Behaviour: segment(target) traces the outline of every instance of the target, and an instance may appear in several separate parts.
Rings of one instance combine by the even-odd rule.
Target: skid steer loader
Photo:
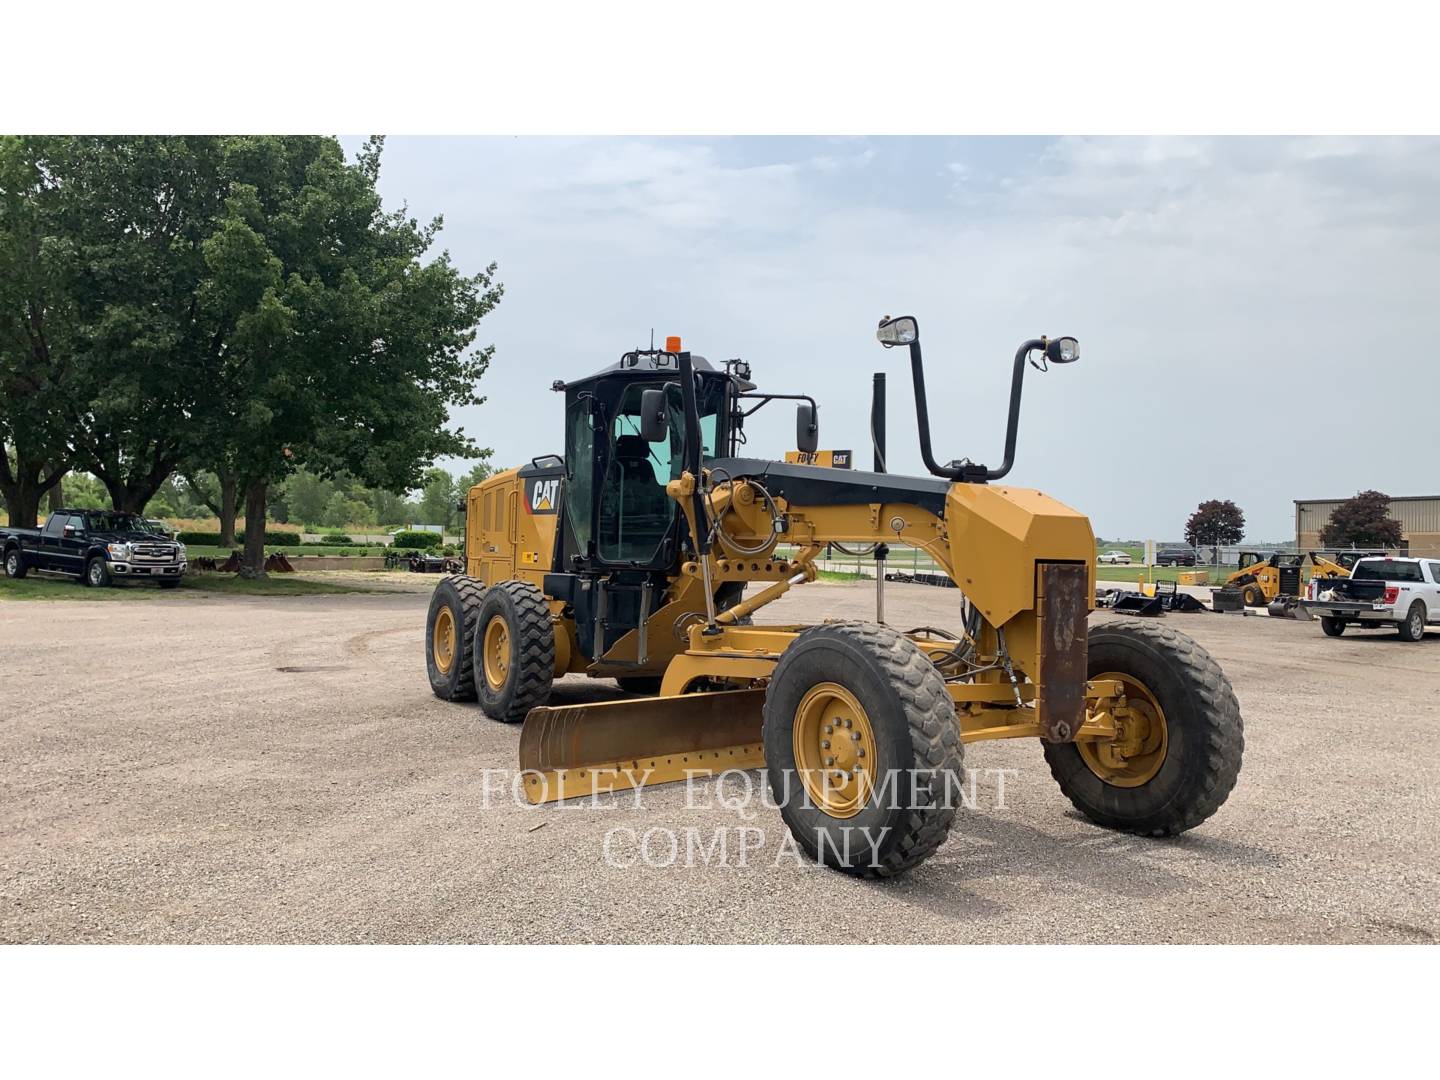
[[[876,334],[882,346],[908,348],[921,454],[931,479],[743,457],[745,419],[777,398],[797,401],[797,444],[802,455],[818,447],[818,407],[810,395],[759,393],[744,360],[713,366],[669,338],[664,349],[635,350],[593,376],[552,386],[563,395],[564,452],[494,476],[471,489],[466,502],[466,571],[437,585],[426,628],[428,674],[434,693],[447,700],[473,700],[493,719],[520,723],[521,783],[535,803],[762,766],[783,818],[801,849],[830,866],[860,876],[890,876],[918,865],[942,844],[956,815],[965,743],[1008,738],[1037,738],[1061,791],[1094,823],[1145,835],[1171,835],[1196,826],[1222,806],[1237,779],[1243,747],[1241,716],[1230,684],[1210,655],[1183,634],[1134,619],[1086,626],[1094,602],[1093,537],[1087,518],[1042,492],[1001,484],[1013,465],[1026,361],[1041,371],[1079,358],[1074,338],[1027,340],[1014,355],[1004,459],[998,467],[933,457],[918,322],[909,316],[883,319]],[[883,623],[884,573],[877,575],[877,620],[815,624],[755,624],[750,616],[817,574],[813,560],[830,544],[918,546],[959,586],[936,602],[954,606],[951,627],[898,630]],[[547,704],[553,679],[569,672],[605,679],[650,696],[583,705]]]

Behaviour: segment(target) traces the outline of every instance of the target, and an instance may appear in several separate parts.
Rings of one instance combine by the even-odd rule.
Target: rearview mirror
[[[876,333],[877,340],[887,348],[899,345],[909,345],[918,341],[918,324],[916,319],[910,316],[892,317],[887,316],[881,320]]]
[[[640,435],[649,443],[664,441],[668,434],[668,408],[664,389],[655,388],[641,391]]]
[[[803,454],[814,453],[818,447],[818,424],[815,413],[815,407],[809,403],[802,403],[797,406],[797,433],[796,438],[798,450]]]
[[[1072,337],[1062,337],[1048,341],[1045,352],[1047,360],[1052,363],[1063,364],[1077,361],[1079,356],[1078,341]]]

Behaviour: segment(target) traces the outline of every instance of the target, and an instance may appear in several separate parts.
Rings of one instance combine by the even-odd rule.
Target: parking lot
[[[1225,615],[1167,616],[1212,651],[1233,681],[1246,721],[1246,756],[1238,788],[1216,817],[1176,840],[1148,840],[1106,832],[1082,820],[1059,793],[1033,741],[968,746],[976,796],[937,855],[903,880],[862,883],[797,861],[775,808],[757,804],[758,773],[627,794],[599,805],[519,806],[508,796],[519,731],[431,696],[423,667],[424,591],[386,593],[262,598],[179,593],[122,605],[81,600],[0,604],[0,748],[6,794],[0,809],[0,938],[8,942],[587,942],[1426,942],[1440,937],[1440,632],[1406,645],[1389,632],[1325,638],[1315,623]],[[873,587],[817,582],[765,610],[761,622],[873,616]],[[886,605],[893,625],[955,625],[953,591],[891,584]],[[569,678],[558,689],[568,700],[619,695],[612,683]]]

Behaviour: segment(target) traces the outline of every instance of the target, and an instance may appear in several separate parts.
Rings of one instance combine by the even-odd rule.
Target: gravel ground
[[[1246,722],[1246,759],[1238,787],[1223,810],[1195,831],[1167,842],[1122,836],[1088,825],[1059,794],[1033,741],[968,747],[978,797],[938,854],[903,880],[870,884],[796,862],[774,808],[716,806],[714,783],[667,786],[601,806],[516,807],[503,787],[519,731],[430,695],[423,666],[424,593],[397,593],[273,598],[168,595],[140,605],[70,601],[0,604],[0,751],[6,795],[0,808],[0,939],[9,942],[1074,942],[1431,942],[1440,934],[1440,747],[1440,633],[1411,646],[1386,633],[1324,638],[1317,624],[1232,616],[1168,616],[1213,653],[1233,680]],[[873,610],[870,586],[815,583],[766,610],[767,621],[865,616]],[[891,584],[887,596],[892,624],[955,623],[952,592]],[[559,691],[568,700],[619,696],[613,684],[568,678]],[[651,863],[666,863],[672,831],[681,854],[675,865],[646,865],[632,840],[649,830]],[[759,779],[750,772],[725,785],[737,802]],[[711,862],[684,866],[687,842]]]

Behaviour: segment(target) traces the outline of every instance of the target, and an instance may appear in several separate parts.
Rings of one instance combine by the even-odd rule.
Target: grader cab
[[[468,493],[465,572],[437,586],[427,624],[427,663],[432,690],[446,700],[474,700],[494,719],[519,723],[523,791],[536,803],[761,766],[786,822],[800,847],[838,870],[865,876],[891,876],[919,864],[943,842],[956,815],[965,743],[1006,738],[1038,738],[1060,788],[1093,822],[1141,834],[1170,835],[1198,825],[1222,805],[1237,778],[1244,741],[1237,702],[1221,670],[1197,644],[1175,631],[1135,621],[1086,622],[1094,604],[1093,536],[1087,518],[1047,495],[1001,483],[1014,463],[1024,371],[1077,360],[1075,339],[1031,339],[1015,352],[1004,460],[995,468],[965,460],[941,464],[933,456],[918,324],[913,317],[885,318],[876,333],[882,346],[908,348],[922,458],[931,478],[837,469],[742,456],[745,419],[775,399],[797,400],[797,446],[802,455],[817,449],[819,409],[811,396],[761,393],[743,360],[715,367],[670,339],[664,350],[636,350],[596,375],[552,387],[564,396],[564,452],[490,478]],[[877,574],[877,620],[808,625],[755,623],[767,604],[817,577],[815,558],[830,545],[910,545],[926,553],[959,588],[936,599],[953,607],[952,627],[899,630],[883,623],[884,573]],[[552,680],[567,673],[613,680],[643,697],[581,705],[548,705]]]

